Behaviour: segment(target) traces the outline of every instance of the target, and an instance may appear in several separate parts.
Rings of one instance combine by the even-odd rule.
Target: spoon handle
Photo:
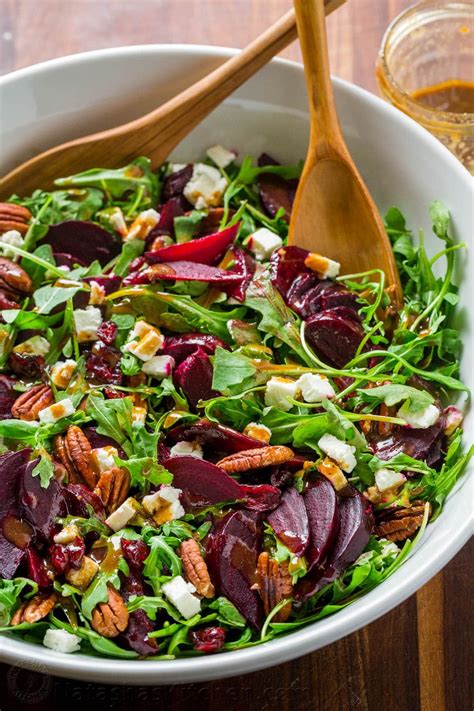
[[[309,153],[319,158],[334,152],[334,147],[340,148],[341,131],[332,90],[325,20],[325,13],[324,0],[294,0],[294,5],[301,49],[302,51],[310,112],[310,140]],[[320,140],[321,136],[325,137],[324,141]]]

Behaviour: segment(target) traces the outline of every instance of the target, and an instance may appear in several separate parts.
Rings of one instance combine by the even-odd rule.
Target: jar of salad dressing
[[[405,11],[394,20],[385,33],[376,67],[376,74],[382,96],[416,120],[446,145],[470,172],[474,174],[474,2],[470,1],[423,0]]]

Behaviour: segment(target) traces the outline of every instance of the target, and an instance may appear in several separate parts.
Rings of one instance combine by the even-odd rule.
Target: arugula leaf
[[[59,305],[71,299],[80,291],[84,291],[83,286],[59,287],[46,285],[36,290],[33,297],[39,314],[48,314]]]
[[[364,402],[376,404],[383,402],[388,406],[394,405],[405,400],[408,412],[417,412],[425,409],[426,407],[434,402],[434,398],[427,390],[420,390],[411,386],[397,383],[392,383],[380,386],[369,389],[357,389],[357,391]]]
[[[225,597],[221,596],[212,601],[207,607],[210,609],[215,610],[218,614],[217,620],[222,623],[231,627],[240,628],[244,628],[246,625],[246,620],[240,613],[232,602]]]
[[[159,596],[161,589],[161,578],[163,574],[163,568],[166,567],[171,572],[171,578],[181,574],[182,570],[182,564],[181,560],[170,545],[166,541],[164,536],[158,536],[154,535],[147,542],[151,549],[150,553],[144,562],[143,574],[150,584],[153,590],[155,595]]]
[[[1,315],[6,324],[13,324],[18,331],[25,330],[42,330],[50,327],[56,324],[63,317],[59,314],[48,317],[39,316],[36,312],[19,309],[8,309],[1,311]]]
[[[38,462],[32,471],[32,476],[39,476],[40,480],[40,484],[42,488],[47,488],[49,485],[49,483],[54,476],[54,466],[50,457],[43,454],[40,457]]]
[[[132,436],[132,399],[128,397],[117,399],[105,400],[101,394],[93,393],[89,397],[87,403],[87,414],[95,420],[98,424],[97,429],[98,433],[110,437],[123,447],[124,451],[132,457],[133,449],[129,440]]]
[[[176,240],[179,243],[189,242],[199,231],[200,224],[206,215],[203,211],[194,210],[188,215],[175,217],[173,222]]]
[[[248,358],[236,352],[229,351],[218,346],[216,349],[213,361],[213,375],[212,388],[220,392],[230,394],[232,386],[239,386],[239,391],[245,390],[255,385],[256,379],[257,369]]]
[[[14,609],[19,601],[21,595],[27,587],[32,588],[29,592],[29,596],[36,594],[38,590],[38,585],[30,579],[20,577],[12,579],[0,579],[0,626],[7,626],[10,622]]]
[[[27,421],[16,419],[7,419],[3,420],[0,420],[0,437],[15,440],[34,445],[36,441],[36,435],[40,426],[38,422],[34,421]]]
[[[109,572],[99,571],[83,595],[81,603],[81,611],[85,618],[89,620],[92,619],[92,613],[97,604],[108,601],[108,592],[107,585],[110,584],[118,590],[120,587],[120,581],[117,570]]]
[[[121,277],[125,276],[132,261],[143,254],[145,245],[144,240],[134,239],[124,243],[121,253],[114,267],[114,274]]]

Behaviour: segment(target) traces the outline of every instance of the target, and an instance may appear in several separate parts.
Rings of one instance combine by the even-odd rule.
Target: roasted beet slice
[[[184,212],[181,205],[181,202],[177,197],[171,198],[161,207],[160,218],[156,226],[151,231],[147,239],[147,243],[152,243],[156,237],[166,235],[174,235],[174,221],[175,217],[183,216]]]
[[[442,414],[437,422],[431,427],[424,429],[418,429],[406,427],[395,426],[390,434],[387,438],[374,441],[371,444],[374,453],[382,460],[388,460],[401,453],[407,454],[415,459],[425,461],[429,466],[434,467],[438,464],[441,458],[441,451],[443,442],[444,418]]]
[[[306,321],[305,330],[306,338],[318,357],[328,364],[341,368],[353,358],[364,335],[363,327],[357,319],[357,314],[346,307],[339,307],[313,315]]]
[[[40,590],[50,587],[51,583],[44,560],[32,546],[29,546],[25,552],[25,561],[27,569],[27,576],[37,584]]]
[[[356,313],[356,295],[337,282],[326,280],[321,281],[313,274],[304,274],[297,278],[289,290],[287,296],[287,302],[290,307],[305,319],[313,314],[339,307],[344,307],[352,309]]]
[[[280,176],[269,173],[263,173],[258,178],[258,184],[260,199],[266,213],[271,217],[275,217],[278,211],[283,208],[284,212],[282,219],[289,223],[295,194],[295,186],[289,181]]]
[[[220,503],[239,500],[242,496],[240,485],[224,471],[212,463],[193,457],[184,456],[180,457],[173,457],[167,460],[164,465],[173,475],[173,485],[183,491],[183,504],[188,510]]]
[[[207,265],[215,265],[235,239],[241,223],[238,223],[221,231],[201,238],[194,239],[188,242],[167,246],[151,252],[148,252],[145,256],[149,263],[154,263],[161,262],[172,263],[184,261]]]
[[[19,451],[6,453],[0,456],[0,480],[1,484],[0,509],[0,520],[2,520],[6,514],[13,511],[18,514],[20,513],[20,507],[18,503],[18,486],[25,473],[31,451],[30,449],[23,449]]]
[[[281,494],[280,490],[275,486],[268,484],[249,485],[241,484],[239,486],[241,494],[241,497],[244,501],[243,505],[248,509],[259,511],[267,511],[275,509],[278,505],[280,500]]]
[[[190,333],[179,336],[167,336],[161,349],[160,354],[172,356],[178,365],[188,356],[196,352],[199,348],[208,355],[213,355],[217,347],[228,349],[228,345],[215,336],[198,333]]]
[[[135,277],[130,277],[125,280],[127,284],[144,283],[153,283],[160,280],[169,281],[200,281],[218,285],[238,284],[244,281],[244,275],[231,271],[190,261],[175,261],[173,262],[164,262],[153,265],[139,274]]]
[[[234,266],[231,270],[243,277],[242,281],[238,284],[233,284],[224,288],[228,296],[234,298],[239,301],[244,301],[247,289],[251,281],[256,268],[256,263],[248,254],[239,248],[233,248]]]
[[[18,396],[17,392],[12,389],[17,379],[7,375],[0,375],[0,420],[11,418],[11,407]]]
[[[260,515],[256,512],[239,510],[231,512],[221,519],[215,522],[208,537],[206,560],[212,580],[218,589],[220,594],[228,598],[237,608],[253,628],[259,629],[263,621],[263,607],[258,594],[252,587],[256,582],[256,571],[258,555],[261,549],[262,529]]]
[[[148,638],[148,634],[153,631],[154,627],[153,623],[147,615],[144,610],[137,610],[130,613],[128,625],[125,631],[122,633],[121,638],[125,640],[130,648],[142,656],[146,656],[158,653],[158,644],[154,638]]]
[[[190,405],[195,408],[200,400],[205,400],[218,395],[212,389],[213,369],[208,355],[199,347],[194,353],[186,358],[178,367],[174,372],[173,377],[175,383],[183,392]]]
[[[80,484],[69,484],[64,491],[67,507],[70,514],[85,518],[89,518],[89,513],[88,506],[92,507],[96,515],[101,518],[105,518],[105,511],[102,502],[99,497],[84,485]]]
[[[191,178],[193,173],[193,164],[189,164],[180,170],[172,173],[166,177],[163,184],[162,196],[162,201],[165,202],[174,197],[178,197],[182,196],[184,188]]]
[[[27,464],[20,480],[20,501],[23,508],[23,516],[43,539],[49,542],[56,529],[56,518],[66,515],[66,505],[64,487],[54,478],[50,481],[48,486],[44,489],[41,485],[39,476],[33,476],[33,471],[39,460],[35,460]]]
[[[121,242],[109,232],[95,223],[75,220],[62,222],[51,226],[42,243],[51,244],[54,253],[62,253],[70,256],[81,264],[89,264],[95,260],[99,261],[103,266],[120,253]]]
[[[0,525],[0,577],[6,579],[10,579],[14,577],[18,568],[26,555],[26,550],[18,547],[5,537]]]
[[[245,450],[264,446],[263,442],[250,437],[228,427],[211,422],[204,419],[190,425],[182,425],[174,428],[168,434],[168,439],[173,444],[180,441],[192,441],[196,440],[202,446],[209,447],[210,451],[216,454],[230,454]]]
[[[285,490],[281,498],[279,506],[271,513],[267,516],[267,520],[280,540],[298,557],[302,556],[305,552],[309,542],[309,529],[308,518],[303,497],[292,487]]]
[[[303,249],[296,246],[288,246],[275,251],[270,260],[271,268],[270,272],[272,284],[277,288],[281,295],[286,299],[288,291],[296,279],[303,274],[313,274],[305,265],[305,260],[309,253],[308,250]]]
[[[339,517],[336,492],[328,479],[318,478],[310,483],[303,495],[304,503],[308,517],[310,533],[310,541],[307,556],[308,570],[324,560],[328,551],[334,540],[338,529]]]

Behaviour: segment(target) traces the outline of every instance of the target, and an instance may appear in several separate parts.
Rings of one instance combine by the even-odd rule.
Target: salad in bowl
[[[404,304],[395,306],[381,270],[341,275],[336,255],[323,255],[286,244],[291,210],[302,165],[282,165],[265,153],[255,162],[219,145],[210,147],[201,163],[166,164],[154,172],[143,156],[122,169],[96,169],[57,180],[54,189],[0,203],[0,440],[0,630],[65,654],[74,652],[124,659],[171,659],[235,650],[259,644],[335,613],[389,578],[438,514],[472,454],[461,447],[463,412],[449,402],[467,389],[459,378],[459,336],[450,323],[458,299],[452,276],[460,245],[452,242],[447,209],[437,201],[429,207],[440,251],[430,260],[421,240],[416,244],[400,210],[392,207],[385,218],[403,286]]]

